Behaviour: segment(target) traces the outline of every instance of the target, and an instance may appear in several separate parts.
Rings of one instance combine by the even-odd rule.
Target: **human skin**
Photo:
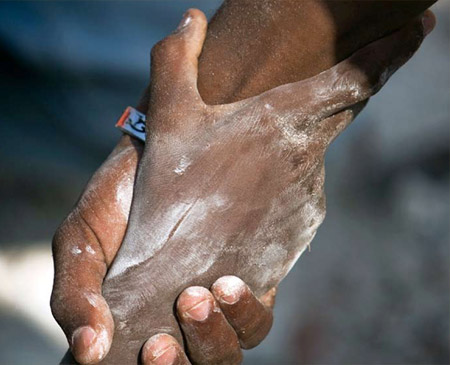
[[[189,360],[181,344],[174,337],[164,333],[155,335],[144,344],[141,354],[141,360],[144,365],[156,364],[160,365],[185,364],[221,364],[225,362],[236,364],[242,360],[242,354],[240,348],[251,348],[258,344],[267,333],[271,324],[271,309],[274,303],[274,294],[272,290],[258,300],[254,297],[250,289],[239,278],[232,276],[225,276],[214,283],[211,289],[212,294],[203,287],[192,287],[183,291],[177,301],[177,311],[181,327],[184,332],[189,353]],[[257,313],[252,316],[247,315],[250,313]]]
[[[218,276],[233,274],[243,279],[258,297],[279,283],[311,241],[325,214],[324,179],[324,155],[329,145],[348,125],[360,111],[362,103],[379,90],[394,72],[406,62],[420,46],[426,32],[420,17],[394,33],[364,47],[342,62],[314,77],[298,82],[284,85],[247,99],[229,104],[205,105],[197,89],[197,62],[206,34],[206,19],[200,11],[190,10],[177,31],[155,46],[152,51],[150,101],[147,116],[147,136],[136,179],[134,190],[139,199],[133,199],[127,229],[122,246],[104,281],[103,294],[110,306],[116,325],[115,337],[109,353],[102,363],[134,363],[147,336],[167,332],[181,344],[185,344],[172,309],[173,300],[187,287],[194,284],[210,287]],[[194,350],[190,345],[189,331],[185,332],[187,347],[194,358],[204,357],[204,364],[238,364],[242,358],[237,335],[231,326],[225,325],[219,332],[223,342],[235,350],[222,354],[206,344]],[[202,312],[203,326],[199,328],[207,335],[213,326],[209,320],[223,316],[220,307],[209,301],[203,301],[195,307]],[[190,318],[181,316],[179,320],[183,329]],[[187,293],[193,296],[201,295],[196,288]]]
[[[199,91],[207,104],[218,104],[232,102],[256,95],[277,86],[305,79],[331,67],[365,45],[399,28],[431,6],[436,1],[358,1],[262,0],[228,0],[215,15],[209,26],[204,48],[199,61]]]
[[[271,2],[278,9],[272,28],[289,29],[288,35],[278,32],[254,32],[255,24],[248,22],[246,7],[250,6],[252,2],[229,1],[213,20],[200,61],[199,89],[206,103],[217,103],[230,101],[255,94],[287,81],[299,80],[319,72],[351,53],[361,45],[391,31],[430,5],[432,2],[397,2],[391,6],[404,11],[386,21],[385,15],[393,10],[376,9],[381,16],[373,17],[361,5],[357,15],[349,19],[344,15],[350,4],[338,2],[342,6],[330,17],[329,8],[322,2],[297,2],[295,8],[293,1]],[[113,326],[108,307],[101,297],[101,283],[121,243],[125,231],[132,194],[135,171],[143,146],[125,135],[106,162],[94,176],[74,209],[55,235],[54,246],[56,276],[52,302],[54,314],[70,339],[77,328],[88,325],[96,329],[102,326],[108,330],[107,342],[112,336]],[[234,39],[248,39],[248,34],[252,34],[252,42],[239,42],[239,47],[245,47],[245,58],[234,59],[236,52],[224,52],[220,51],[234,46]],[[342,20],[334,23],[347,25],[347,30],[358,30],[358,38],[348,36],[354,32],[340,32],[332,27],[335,19]],[[311,19],[323,19],[315,24],[320,40],[310,36],[310,32],[304,32],[310,27]],[[284,50],[295,45],[295,57],[290,56],[289,52],[266,52],[277,47]],[[99,300],[97,308],[92,307],[86,297],[90,292]],[[80,342],[80,358],[93,345]],[[262,61],[265,67],[254,67],[254,60]],[[84,253],[79,257],[74,255],[77,246]],[[367,10],[374,11],[369,2],[364,2]],[[147,100],[143,99],[140,109],[144,111]],[[245,84],[236,78],[245,75]],[[289,16],[290,21],[279,21]],[[262,47],[270,41],[271,47]],[[95,254],[89,254],[88,245]]]

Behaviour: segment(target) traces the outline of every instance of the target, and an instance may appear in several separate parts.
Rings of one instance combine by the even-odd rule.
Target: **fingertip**
[[[167,334],[158,334],[151,337],[144,345],[142,352],[142,361],[144,365],[169,365],[174,364],[177,362],[181,349],[177,341],[171,336]]]
[[[73,333],[71,341],[71,351],[76,360],[81,364],[88,365],[97,363],[103,359],[109,351],[111,344],[111,337],[106,329],[102,325],[97,331],[89,326],[83,326],[76,329]]]
[[[207,26],[207,20],[205,14],[201,11],[197,9],[191,8],[186,11],[180,24],[181,28],[177,28],[177,33],[181,31],[188,36],[188,40],[191,44],[192,50],[191,52],[194,57],[198,58],[201,52],[204,41],[206,36]]]
[[[184,13],[182,18],[178,26],[175,31],[175,33],[177,33],[189,28],[194,24],[206,25],[207,21],[206,17],[204,13],[198,9],[192,8],[190,8]]]
[[[186,15],[190,17],[194,20],[198,21],[202,23],[206,23],[207,21],[205,14],[201,10],[194,8],[189,8],[185,13],[185,17]]]
[[[179,118],[173,118],[169,105],[174,104],[178,105],[182,96],[185,103],[191,103],[199,108],[191,108],[192,119],[198,119],[200,110],[204,105],[197,88],[198,68],[198,58],[201,53],[206,35],[207,21],[203,13],[196,9],[188,9],[177,29],[170,35],[153,46],[151,53],[151,85],[152,99],[164,100],[160,102],[166,105],[166,108],[154,108],[154,103],[150,103],[148,112],[152,115],[152,120],[164,120],[164,128],[174,128],[179,126]],[[184,115],[185,119],[189,119],[186,111]],[[168,84],[174,90],[168,91]]]
[[[214,306],[214,299],[211,293],[205,288],[197,286],[193,286],[186,289],[181,293],[177,301],[177,311],[181,319],[185,320],[190,319],[198,322],[205,321],[209,316]]]
[[[424,36],[426,36],[435,28],[436,24],[436,18],[434,14],[431,10],[427,9],[424,13],[422,17],[422,24],[423,28]]]
[[[245,291],[249,290],[246,284],[239,278],[235,276],[224,276],[220,278],[212,285],[211,290],[214,296],[219,302],[224,303],[230,305],[234,304],[239,301],[242,295]]]
[[[193,18],[191,14],[190,15],[189,10],[184,13],[182,18],[178,26],[175,30],[175,34],[177,32],[179,32],[186,28],[191,23]]]
[[[96,336],[95,331],[91,327],[87,326],[83,326],[76,329],[73,333],[71,341],[71,346],[72,352],[76,358],[80,358],[86,351],[90,347]]]
[[[235,276],[225,276],[218,279],[211,288],[212,292],[220,306],[221,310],[228,322],[233,328],[238,336],[241,348],[248,349],[257,346],[266,336],[270,330],[273,320],[272,312],[267,304],[257,298],[245,282],[241,279]],[[267,296],[274,296],[274,291],[271,291]]]
[[[179,320],[186,342],[186,346],[189,351],[189,358],[192,363],[207,364],[240,364],[242,359],[242,355],[239,344],[239,340],[236,333],[228,322],[212,293],[208,290],[202,287],[190,287],[183,291],[179,297],[177,303],[177,312]]]

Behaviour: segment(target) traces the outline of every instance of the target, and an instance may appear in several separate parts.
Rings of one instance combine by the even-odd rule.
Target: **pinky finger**
[[[272,307],[274,303],[274,299],[276,290],[271,290],[265,295],[264,302],[255,297],[251,290],[242,280],[235,276],[225,276],[218,279],[213,285],[211,290],[227,320],[237,333],[241,347],[245,349],[249,349],[257,346],[266,337],[269,332],[273,322]]]

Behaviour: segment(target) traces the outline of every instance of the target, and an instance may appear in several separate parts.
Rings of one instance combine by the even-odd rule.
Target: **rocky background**
[[[246,352],[246,364],[449,364],[449,179],[450,1],[442,0],[433,7],[439,23],[415,57],[393,77],[355,122],[332,146],[327,157],[328,214],[313,243],[311,252],[306,252],[280,287],[272,333],[259,348]],[[186,8],[197,7],[211,15],[221,1],[184,1],[163,2],[31,2],[0,3],[0,364],[57,364],[66,348],[64,336],[52,318],[48,304],[52,279],[50,243],[53,232],[74,203],[87,180],[111,150],[121,134],[112,126],[125,107],[136,103],[148,79],[149,50],[151,46],[174,28]]]

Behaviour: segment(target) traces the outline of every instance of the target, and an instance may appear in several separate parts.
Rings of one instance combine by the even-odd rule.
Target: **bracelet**
[[[122,115],[119,119],[115,126],[121,130],[125,133],[142,141],[145,142],[146,134],[145,128],[146,122],[146,116],[135,109],[131,106],[127,107]]]

